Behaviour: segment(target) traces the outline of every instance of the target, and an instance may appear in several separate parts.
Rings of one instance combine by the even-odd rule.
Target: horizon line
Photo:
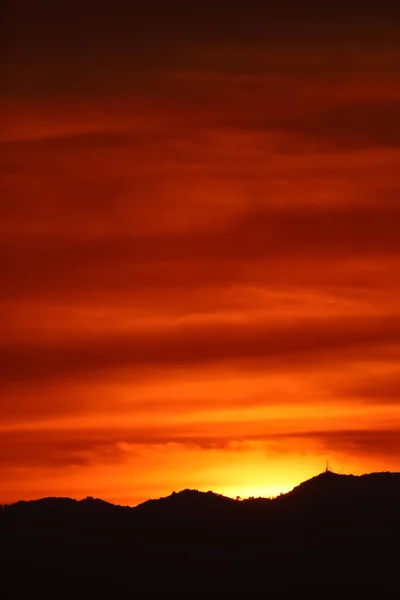
[[[71,496],[56,496],[50,495],[27,499],[20,499],[13,502],[0,502],[0,508],[8,507],[21,502],[26,503],[49,499],[70,500],[80,502],[87,500],[98,500],[116,507],[131,508],[135,508],[147,502],[162,500],[176,494],[179,494],[185,491],[197,492],[201,494],[206,494],[211,493],[218,496],[239,502],[251,499],[259,499],[272,500],[289,493],[304,483],[322,475],[329,474],[341,477],[356,477],[356,478],[373,475],[385,474],[400,475],[400,471],[389,471],[391,470],[366,472],[358,475],[351,473],[336,472],[328,465],[324,470],[294,486],[289,490],[285,492],[281,492],[273,496],[251,496],[242,497],[238,495],[234,497],[210,490],[205,491],[195,488],[183,488],[178,491],[174,490],[165,496],[161,496],[157,498],[149,498],[137,504],[120,504],[97,497],[90,494],[80,498]]]

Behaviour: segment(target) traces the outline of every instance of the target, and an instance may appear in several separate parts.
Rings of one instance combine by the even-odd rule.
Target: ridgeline
[[[340,475],[327,471],[274,499],[252,498],[240,501],[209,492],[185,490],[157,500],[150,500],[135,507],[117,506],[92,497],[81,501],[64,498],[48,498],[9,505],[0,509],[0,532],[4,555],[2,566],[13,587],[13,598],[18,598],[38,587],[44,592],[50,581],[55,581],[54,595],[59,596],[70,584],[75,590],[68,598],[94,597],[109,590],[133,597],[186,589],[188,596],[221,595],[254,590],[277,592],[288,589],[322,585],[341,590],[370,590],[372,585],[394,586],[400,555],[400,474],[387,472],[360,476]]]

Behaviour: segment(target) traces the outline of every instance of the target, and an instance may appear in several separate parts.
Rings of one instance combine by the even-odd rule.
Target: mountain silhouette
[[[198,593],[220,595],[264,589],[275,593],[291,586],[326,585],[326,572],[333,570],[335,574],[328,586],[349,590],[353,585],[359,590],[370,591],[372,585],[393,585],[400,553],[400,474],[386,472],[358,476],[337,474],[327,471],[302,483],[291,491],[274,499],[252,498],[239,501],[215,493],[187,489],[158,500],[150,500],[135,507],[120,506],[89,497],[80,501],[67,498],[46,498],[4,506],[0,511],[0,535],[5,554],[2,566],[7,575],[19,571],[21,577],[14,578],[14,597],[25,597],[28,588],[48,582],[43,573],[67,584],[73,582],[82,595],[75,590],[73,597],[85,597],[83,590],[88,585],[92,597],[104,593],[106,588],[126,594],[158,593],[177,589],[188,581],[187,595],[191,597]]]
[[[206,492],[190,489],[186,489],[177,493],[173,492],[170,496],[156,500],[149,500],[137,506],[136,510],[144,513],[156,515],[184,517],[191,516],[199,518],[220,512],[222,516],[233,507],[237,505],[237,501],[211,491]]]
[[[367,474],[359,476],[338,474],[326,469],[326,471],[302,483],[286,494],[287,497],[299,496],[299,494],[303,494],[309,497],[312,495],[324,496],[339,495],[357,495],[361,497],[367,495],[375,495],[379,497],[383,495],[399,495],[400,491],[399,481],[400,477],[400,473],[384,472]]]

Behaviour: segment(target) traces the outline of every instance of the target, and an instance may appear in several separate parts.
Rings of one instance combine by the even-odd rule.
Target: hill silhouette
[[[90,596],[103,593],[107,586],[124,594],[159,593],[171,589],[176,591],[187,581],[187,595],[193,596],[198,593],[237,593],[241,582],[244,591],[259,588],[275,592],[289,586],[326,585],[327,572],[334,572],[334,577],[329,579],[329,587],[357,586],[358,591],[373,585],[389,585],[396,572],[400,550],[400,473],[374,473],[362,476],[340,475],[327,471],[301,484],[288,493],[274,499],[258,498],[234,500],[212,492],[185,490],[157,500],[150,500],[135,507],[117,506],[92,497],[79,501],[66,498],[48,498],[9,505],[0,509],[0,534],[5,556],[2,566],[8,574],[18,572],[22,576],[14,578],[14,597],[25,597],[26,586],[43,585],[50,577],[65,584],[73,583],[81,592],[73,598],[85,596],[84,587],[89,586]]]

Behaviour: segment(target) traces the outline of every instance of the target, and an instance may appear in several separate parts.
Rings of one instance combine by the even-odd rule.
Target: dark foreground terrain
[[[163,499],[150,501],[133,508],[117,506],[91,498],[80,501],[56,498],[17,503],[0,509],[1,561],[1,598],[55,597],[82,598],[142,598],[174,595],[189,598],[264,597],[282,597],[295,593],[323,598],[332,595],[343,598],[384,597],[397,597],[400,587],[400,473],[375,473],[359,477],[326,472],[305,482],[289,493],[274,499],[253,499],[237,501],[209,492],[186,490]]]

